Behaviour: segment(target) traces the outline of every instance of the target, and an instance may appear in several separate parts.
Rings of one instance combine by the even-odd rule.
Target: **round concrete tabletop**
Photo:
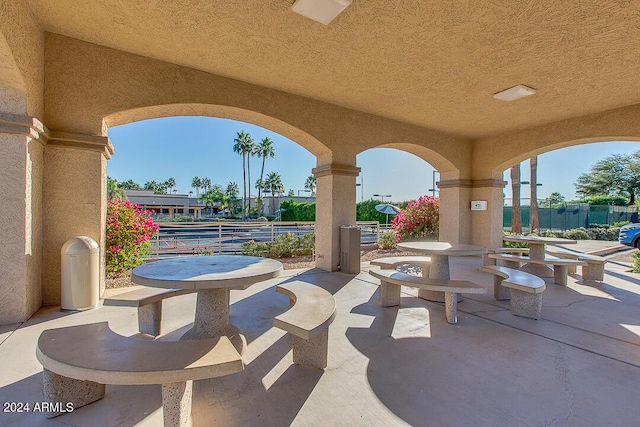
[[[283,265],[279,261],[267,258],[243,256],[219,255],[217,256],[197,256],[174,258],[147,263],[132,270],[131,279],[133,283],[152,287],[178,289],[193,289],[197,290],[218,288],[239,289],[245,289],[255,283],[279,276],[283,270]]]
[[[397,247],[404,250],[433,255],[461,256],[472,255],[478,255],[487,253],[487,249],[482,246],[463,244],[452,244],[445,242],[438,242],[431,241],[427,242],[406,242],[397,244]]]
[[[502,240],[507,241],[524,243],[543,244],[577,244],[577,241],[575,240],[560,238],[549,237],[531,236],[517,236],[504,236]]]

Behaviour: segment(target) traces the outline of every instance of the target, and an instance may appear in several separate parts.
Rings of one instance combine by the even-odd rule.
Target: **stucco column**
[[[471,198],[473,181],[469,180],[451,179],[437,182],[439,190],[439,240],[445,242],[460,244],[470,244],[472,240],[470,202]]]
[[[51,131],[49,140],[45,150],[44,197],[44,256],[43,295],[45,305],[55,305],[60,303],[61,269],[61,247],[69,239],[76,236],[87,236],[92,238],[99,244],[101,261],[100,272],[100,296],[104,290],[104,275],[106,203],[106,162],[114,152],[113,148],[108,138],[104,137],[55,131]]]
[[[328,163],[315,168],[311,171],[317,180],[316,203],[316,225],[315,229],[316,239],[316,267],[328,271],[337,271],[340,260],[340,225],[356,225],[356,177],[361,169],[353,165],[347,165]]]
[[[27,116],[0,113],[0,192],[2,199],[0,206],[0,312],[0,324],[4,324],[25,321],[42,306],[42,203],[43,146],[47,138],[46,130],[39,120]]]
[[[503,208],[504,204],[503,189],[507,183],[501,179],[491,179],[477,180],[473,181],[472,196],[472,200],[483,201],[487,201],[487,210],[477,210],[471,211],[471,226],[472,238],[471,243],[489,248],[502,247],[503,215]]]

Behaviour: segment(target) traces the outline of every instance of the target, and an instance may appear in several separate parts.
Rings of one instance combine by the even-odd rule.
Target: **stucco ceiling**
[[[585,0],[470,0],[466,1],[380,0],[357,0],[328,27],[291,12],[292,0],[188,0],[178,2],[135,0],[27,0],[45,30],[105,46],[415,124],[468,137],[479,137],[640,103],[640,6],[637,1]],[[538,89],[537,95],[509,103],[492,99],[494,92],[522,83]]]

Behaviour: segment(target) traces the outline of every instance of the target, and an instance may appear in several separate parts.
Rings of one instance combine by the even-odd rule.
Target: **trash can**
[[[340,246],[341,256],[340,271],[351,274],[356,274],[360,273],[360,229],[356,226],[340,226]]]
[[[84,236],[78,236],[66,241],[61,250],[61,310],[66,311],[76,311],[85,310],[97,307],[99,299],[99,268],[100,264],[99,247],[94,239]]]

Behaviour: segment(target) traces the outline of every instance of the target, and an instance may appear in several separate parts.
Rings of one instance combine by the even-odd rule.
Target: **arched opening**
[[[518,191],[518,185],[513,185],[510,167],[504,170],[503,175],[507,185],[504,190],[505,203],[503,222],[505,229],[512,229],[512,205],[521,206],[522,227],[525,232],[531,229],[532,203],[535,195],[539,229],[559,232],[582,227],[588,228],[594,225],[602,225],[609,226],[621,221],[635,220],[637,216],[637,208],[613,207],[620,202],[613,197],[594,198],[578,191],[580,176],[589,177],[593,166],[602,161],[613,156],[629,157],[640,150],[639,138],[625,138],[624,140],[574,141],[556,145],[543,151],[531,153],[512,160],[520,169],[520,197],[515,201],[513,190]],[[533,167],[537,173],[535,192],[533,190],[531,177],[532,167],[530,161],[535,156],[537,165]],[[514,171],[516,177],[518,172],[516,167]],[[622,198],[626,197],[622,188]],[[614,196],[613,192],[607,196]]]

